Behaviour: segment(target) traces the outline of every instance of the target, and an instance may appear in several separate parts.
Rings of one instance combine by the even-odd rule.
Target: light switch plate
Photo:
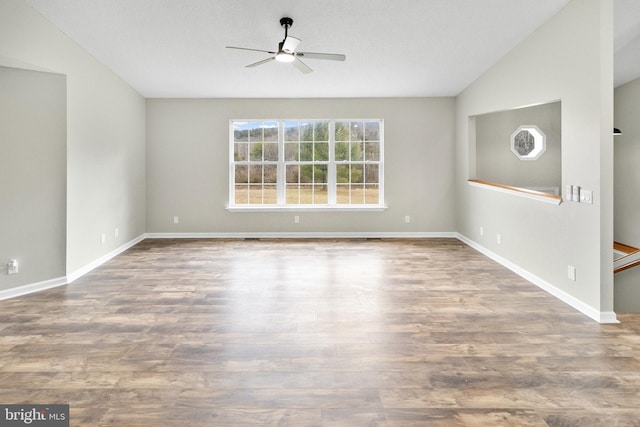
[[[585,203],[592,204],[593,202],[593,193],[591,190],[587,190],[581,189],[580,194],[580,202]]]

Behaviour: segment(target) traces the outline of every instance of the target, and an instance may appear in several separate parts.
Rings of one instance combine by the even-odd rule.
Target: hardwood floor
[[[68,286],[0,302],[0,403],[69,403],[72,426],[453,426],[640,426],[640,315],[622,315],[619,325],[600,325],[455,239],[377,240],[146,240]]]

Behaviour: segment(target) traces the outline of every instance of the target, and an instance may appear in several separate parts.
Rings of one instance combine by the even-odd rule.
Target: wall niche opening
[[[555,101],[538,105],[471,116],[469,120],[469,133],[470,137],[469,152],[469,180],[533,193],[537,192],[560,197],[562,185],[561,130],[561,101]]]

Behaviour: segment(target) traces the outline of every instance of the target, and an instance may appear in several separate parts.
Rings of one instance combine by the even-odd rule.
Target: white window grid
[[[382,207],[384,203],[384,121],[380,119],[288,119],[250,120],[230,120],[229,207],[257,207],[266,206],[289,207],[311,207],[316,206],[334,208],[354,206],[359,207]],[[328,122],[328,146],[329,156],[328,160],[287,160],[285,156],[285,144],[292,141],[286,141],[285,123],[297,122],[301,124],[308,124]],[[252,124],[257,123],[269,124],[278,123],[278,161],[260,160],[251,160],[249,152],[246,160],[235,160],[235,149],[234,127],[236,123]],[[326,166],[327,170],[327,203],[315,203],[315,197],[308,203],[287,203],[286,183],[286,167],[291,165],[306,166]],[[237,165],[246,166],[263,166],[262,182],[258,183],[248,183],[250,188],[263,187],[261,203],[241,203],[236,203],[235,169]],[[352,136],[352,124],[358,124],[377,123],[379,139],[372,141],[362,140],[363,148],[362,159],[352,159],[352,150],[348,149],[349,159],[336,160],[336,143],[353,143]],[[276,194],[276,203],[270,204],[265,204],[264,165],[276,165],[277,171]],[[352,200],[352,188],[356,186],[366,188],[367,184],[377,186],[377,201],[373,203]],[[363,182],[353,183],[351,173],[353,166],[362,167],[364,172],[367,167],[376,166],[378,179],[374,182],[367,182],[366,173],[363,173]],[[345,141],[336,141],[335,134],[336,123],[349,123],[349,138]],[[347,184],[337,184],[337,168],[341,165],[349,166],[349,179]],[[377,143],[378,149],[378,155],[376,160],[368,159],[365,152],[366,142]],[[349,186],[349,202],[338,201],[337,192],[339,185]],[[312,141],[296,141],[300,143],[313,143],[326,141],[315,141],[315,137]],[[320,183],[311,182],[312,189]]]

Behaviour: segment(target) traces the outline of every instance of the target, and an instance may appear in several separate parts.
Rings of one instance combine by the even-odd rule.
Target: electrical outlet
[[[297,214],[295,217],[294,215],[294,223],[298,224],[300,222],[300,218]]]
[[[178,224],[179,222],[179,218],[178,216],[174,216],[173,218],[173,222],[174,224]]]
[[[409,215],[406,215],[404,219],[405,224],[406,223],[410,223],[411,221],[411,219]]]
[[[114,234],[114,238],[116,238],[117,239],[119,235],[119,229],[117,228],[115,228]]]
[[[496,241],[498,245],[501,245],[502,243],[502,239],[501,234],[497,234],[496,237]]]
[[[7,274],[17,274],[19,271],[19,265],[17,260],[16,259],[12,259],[8,261],[7,266]]]
[[[480,226],[479,233],[480,231],[480,236],[484,236],[484,230],[483,226]]]
[[[106,235],[107,234],[103,233],[101,235],[101,244],[105,244],[106,242]]]
[[[571,266],[568,266],[567,270],[568,278],[573,281],[576,281],[576,271],[575,267]]]

